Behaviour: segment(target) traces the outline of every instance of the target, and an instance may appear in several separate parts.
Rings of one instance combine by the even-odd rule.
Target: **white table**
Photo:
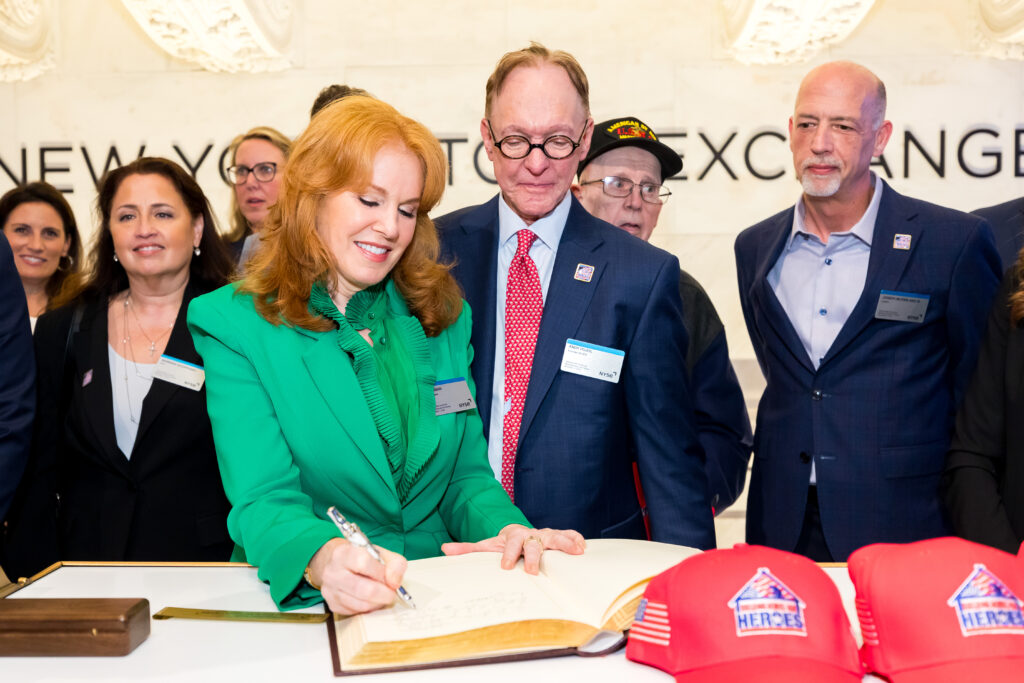
[[[208,681],[222,683],[233,681],[335,681],[325,624],[257,623],[173,619],[151,621],[151,636],[126,657],[0,657],[0,682],[123,681]],[[66,564],[10,595],[7,599],[36,598],[99,597],[148,598],[152,614],[166,606],[259,611],[276,611],[267,586],[258,580],[255,569],[245,565],[96,565]],[[362,676],[353,680],[422,682],[474,681],[532,683],[547,681],[599,681],[671,683],[672,678],[662,671],[629,661],[623,651],[604,657],[563,657],[528,661]],[[852,623],[857,625],[853,589],[844,567],[825,568],[837,585]],[[322,612],[320,606],[303,611]],[[864,681],[880,680],[868,675]]]

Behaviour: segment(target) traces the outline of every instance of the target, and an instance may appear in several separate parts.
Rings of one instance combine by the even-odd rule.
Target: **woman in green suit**
[[[334,103],[320,113],[297,140],[284,171],[279,197],[264,226],[263,245],[247,267],[245,279],[192,302],[188,323],[205,366],[209,410],[225,489],[233,506],[227,522],[231,536],[270,587],[272,597],[283,610],[323,600],[338,614],[363,612],[392,604],[408,559],[479,550],[502,551],[502,567],[511,568],[522,554],[527,571],[536,571],[541,552],[547,547],[577,554],[584,550],[583,538],[575,531],[533,530],[497,482],[487,461],[481,422],[476,408],[457,410],[464,401],[435,400],[435,392],[457,386],[472,393],[469,309],[445,266],[437,264],[438,238],[427,214],[443,193],[447,166],[438,141],[425,127],[371,97],[353,97]],[[343,539],[324,513],[333,504],[383,549],[383,565]]]

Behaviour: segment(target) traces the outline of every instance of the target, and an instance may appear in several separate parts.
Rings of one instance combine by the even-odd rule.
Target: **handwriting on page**
[[[501,623],[503,615],[508,615],[509,620],[515,620],[515,613],[527,603],[527,596],[521,592],[506,591],[490,595],[469,598],[456,603],[447,603],[436,600],[415,610],[404,609],[391,611],[390,615],[398,629],[409,632],[437,631],[451,626],[458,630],[458,625],[467,621],[487,620],[493,623]]]

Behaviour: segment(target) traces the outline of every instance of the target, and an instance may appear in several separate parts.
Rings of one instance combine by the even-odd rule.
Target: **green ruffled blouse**
[[[385,451],[400,501],[405,501],[413,482],[436,451],[440,433],[435,414],[434,387],[436,379],[425,333],[418,320],[407,312],[403,302],[398,306],[391,305],[390,297],[400,297],[396,289],[386,281],[358,292],[348,301],[344,315],[340,312],[322,282],[312,286],[309,309],[337,323],[337,344],[351,358],[357,379]],[[369,330],[372,346],[357,332],[363,329]],[[405,310],[401,315],[396,309]]]

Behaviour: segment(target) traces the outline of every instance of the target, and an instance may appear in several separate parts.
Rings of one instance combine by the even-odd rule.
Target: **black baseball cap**
[[[587,156],[580,162],[577,172],[578,176],[582,174],[583,169],[598,156],[615,148],[626,146],[636,146],[654,155],[660,164],[662,173],[662,181],[680,172],[683,165],[682,159],[673,149],[659,141],[653,130],[636,117],[622,117],[595,124],[590,149]]]

